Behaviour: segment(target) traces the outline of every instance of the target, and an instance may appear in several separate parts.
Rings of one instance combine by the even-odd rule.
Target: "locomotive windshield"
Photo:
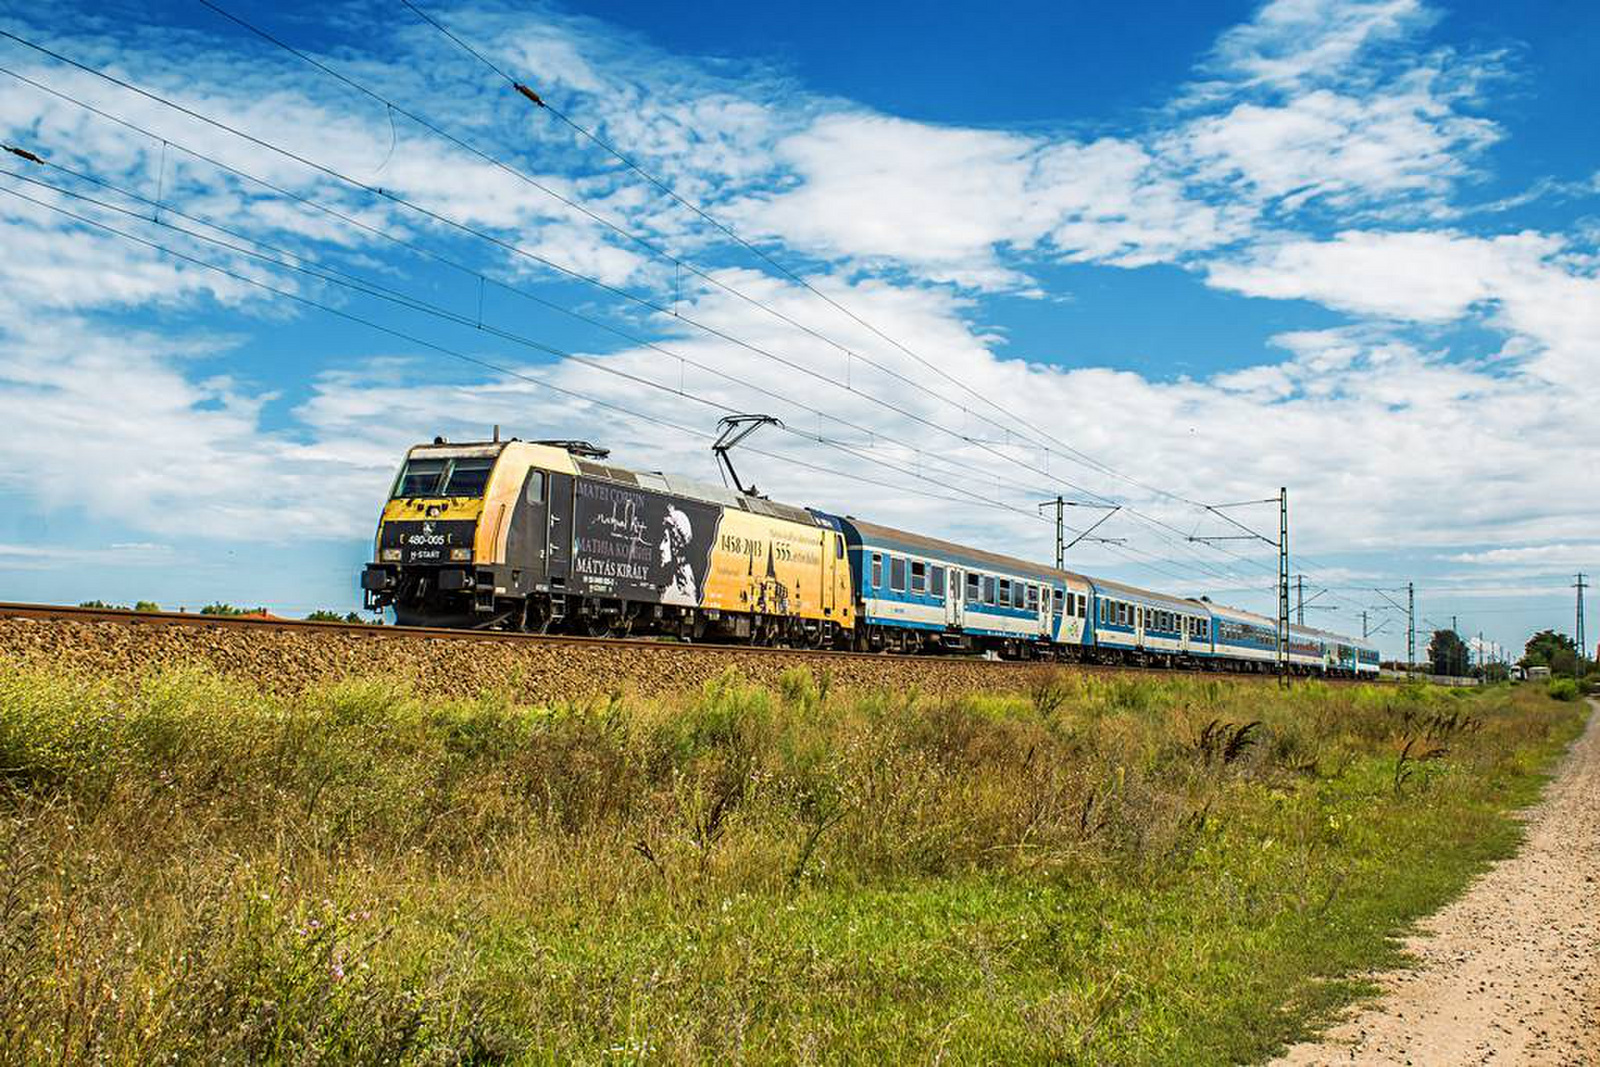
[[[494,458],[461,458],[454,460],[445,484],[443,495],[450,497],[482,497],[494,462]]]
[[[414,497],[482,497],[495,459],[491,457],[466,457],[453,459],[424,457],[409,459],[397,482],[393,496],[397,498]]]

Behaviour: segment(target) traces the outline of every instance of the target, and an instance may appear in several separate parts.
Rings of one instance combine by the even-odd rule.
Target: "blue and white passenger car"
[[[1131,653],[1173,661],[1189,657],[1208,657],[1210,653],[1211,614],[1204,604],[1101,579],[1089,579],[1093,586],[1095,602],[1093,618],[1096,650],[1111,653]]]
[[[1010,655],[1052,656],[1093,639],[1089,605],[1093,591],[1087,579],[1069,572],[856,519],[815,512],[845,536],[857,604],[856,648],[866,650],[918,651],[930,648],[992,650]]]
[[[1209,606],[1212,619],[1213,641],[1213,655],[1219,659],[1227,660],[1250,669],[1271,669],[1277,662],[1277,624],[1275,620],[1243,610],[1213,604]]]

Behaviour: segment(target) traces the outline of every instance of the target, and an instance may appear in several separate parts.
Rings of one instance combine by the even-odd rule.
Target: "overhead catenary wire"
[[[769,352],[751,345],[716,328],[689,318],[656,303],[556,263],[547,258],[516,246],[400,197],[390,191],[376,188],[342,174],[333,169],[237,129],[228,124],[210,118],[140,87],[65,56],[53,50],[30,41],[8,31],[0,30],[0,35],[66,64],[169,107],[198,120],[214,126],[266,149],[277,153],[375,195],[381,196],[442,223],[496,244],[516,254],[529,258],[566,276],[591,284],[620,297],[633,301],[659,313],[670,314],[715,336],[770,358],[780,358]],[[226,12],[208,0],[200,0],[206,5],[274,44],[283,48],[309,64],[415,121],[427,128],[527,180],[536,187],[543,188],[540,184],[515,169],[448,134],[386,98],[359,84],[271,35]],[[1112,502],[1111,497],[1052,474],[1047,470],[1028,464],[986,445],[959,431],[954,431],[884,401],[845,382],[841,387],[856,395],[971,444],[1008,461],[1027,467],[1079,492]],[[1152,529],[1157,526],[1181,535],[1178,529],[1125,503],[1124,509],[1134,518]],[[859,355],[862,360],[947,403],[955,403],[912,381],[904,378]],[[1192,504],[1188,499],[1152,487],[1144,486],[1152,491]],[[1158,533],[1158,538],[1181,551],[1184,545]],[[1214,576],[1220,573],[1208,564],[1197,564],[1201,570]],[[802,326],[806,331],[837,347],[843,346]],[[1009,430],[985,416],[984,421],[998,428]],[[577,205],[572,205],[602,222],[606,222]],[[1029,447],[1038,448],[1036,444],[1025,442]],[[1237,575],[1227,575],[1233,580],[1239,580]],[[972,414],[969,409],[962,407],[964,413]],[[707,280],[720,285],[708,276]],[[612,224],[606,223],[613,229],[618,229]],[[736,294],[749,301],[743,294]],[[1245,560],[1235,555],[1236,559]]]
[[[1021,424],[1030,431],[1051,440],[1085,465],[1144,489],[1199,507],[1197,502],[1129,477],[1058,439],[1017,416],[994,400],[910,348],[817,287],[810,281],[743,236],[703,208],[678,193],[669,183],[647,170],[620,149],[573,119],[543,96],[522,83],[410,0],[401,0],[402,4],[511,85],[515,90],[578,134],[603,150],[657,189],[780,273],[901,352],[958,387],[971,396]]]
[[[251,143],[372,195],[376,195],[428,218],[543,264],[568,277],[585,282],[658,312],[668,313],[664,307],[528,251],[502,239],[410,201],[390,191],[373,188],[330,167],[248,133],[132,83],[0,29],[0,35],[51,58]],[[858,389],[802,367],[796,367],[913,421],[976,446],[986,452],[1091,495],[1101,495],[982,443],[972,442],[966,435]],[[676,313],[675,318],[754,353],[795,367],[793,362],[711,326]],[[73,99],[16,73],[7,72],[61,98]],[[134,129],[134,125],[89,105],[82,105]]]
[[[441,223],[494,243],[519,255],[526,256],[566,276],[595,285],[604,290],[636,302],[657,312],[668,313],[666,308],[568,268],[400,197],[388,190],[376,189],[298,154],[280,147],[137,86],[5,31],[0,31],[0,35],[66,64],[206,123],[370,193],[384,198]],[[980,448],[1001,459],[1017,464],[1085,494],[1105,499],[1111,498],[973,440],[969,436],[882,400],[858,388],[832,380],[835,384],[868,401],[885,407],[903,416]],[[769,358],[781,358],[708,325],[690,320],[680,314],[674,316],[716,336]],[[1130,508],[1129,513],[1144,525],[1175,530],[1171,525]],[[1243,581],[1238,575],[1219,570],[1203,562],[1194,565],[1209,575],[1232,581]],[[1183,549],[1159,532],[1159,538],[1172,546]]]
[[[827,419],[917,455],[924,451],[882,432],[751,383],[589,315],[487,275],[456,260],[396,236],[303,195],[290,191],[242,170],[168,140],[144,128],[63,94],[1,66],[0,71],[54,96],[81,106],[93,113],[193,156],[232,174],[239,176],[414,252],[562,314],[603,329],[634,344],[656,351],[665,357],[702,370],[823,419]],[[155,206],[158,202],[97,177],[42,158],[25,149],[13,149],[15,153],[31,161]],[[930,467],[946,462],[1023,495],[1039,495],[1043,490],[992,477],[991,472],[949,457],[942,457]],[[259,239],[231,229],[205,217],[179,212],[183,217],[242,239],[260,243]],[[825,444],[830,442],[820,433],[806,436]],[[299,255],[289,250],[277,249],[282,255]]]
[[[582,282],[653,311],[690,325],[712,336],[836,387],[930,429],[952,436],[1006,461],[1019,464],[1087,494],[1093,491],[1059,478],[986,445],[975,442],[961,432],[941,425],[933,420],[765,349],[703,322],[571,268],[484,231],[434,211],[387,190],[372,187],[329,166],[322,164],[143,88],[1,29],[0,37],[8,38],[68,65],[242,139],[250,143],[461,232],[493,244],[506,251],[538,263],[576,281]]]
[[[284,298],[370,328],[396,338],[571,398],[704,440],[710,440],[716,435],[586,394],[431,341],[266,282],[221,265],[122,230],[95,219],[2,186],[0,191],[123,239]],[[813,472],[950,503],[967,504],[973,501],[913,488],[823,466],[782,453],[746,446],[752,453]],[[10,171],[0,170],[2,174],[130,216],[128,210]],[[133,215],[138,221],[223,246],[246,255],[251,253],[167,222]],[[600,368],[636,382],[676,393],[669,387],[612,369]],[[273,265],[291,268],[333,283],[336,279],[269,259]],[[716,408],[716,403],[687,394],[678,394]],[[559,349],[532,342],[547,351],[561,354]],[[995,503],[978,496],[978,502]],[[1038,518],[1019,511],[1024,517]],[[1135,566],[1146,566],[1133,559]]]
[[[212,0],[196,0],[203,6],[348,87],[389,108],[434,134],[494,167],[502,170],[611,231],[692,274],[701,280],[829,346],[894,378],[906,386],[977,417],[1001,430],[1005,427],[881,363],[729,284],[627,227],[605,217],[485,150],[444,129],[421,115],[303,51],[274,34],[231,12]]]
[[[707,440],[714,439],[714,434],[583,393],[426,339],[249,276],[240,272],[114,227],[95,219],[0,185],[0,192],[54,212],[117,237],[273,294],[277,296],[372,329],[392,337],[573,399],[648,423]],[[954,503],[968,503],[963,499],[934,494],[826,467],[786,455],[749,446],[748,451],[818,473]]]
[[[712,276],[681,257],[676,256],[636,233],[603,217],[573,200],[557,192],[508,163],[447,131],[375,90],[338,71],[272,33],[229,11],[213,0],[197,0],[205,7],[350,88],[408,118],[429,131],[498,168],[517,177],[536,189],[575,209],[609,229],[684,268],[703,280],[805,333],[927,395],[982,419],[988,424],[1009,433],[1009,428],[958,403],[897,372],[777,310]],[[991,406],[1014,419],[1015,415],[988,398],[973,392],[970,388],[836,303],[801,279],[797,279],[804,286],[845,312],[862,325]],[[502,77],[510,81],[527,97],[548,110],[548,104],[511,78],[431,17],[429,22],[470,53],[486,63]],[[1063,448],[1087,461],[1090,465],[1154,492],[1194,506],[1204,506],[1179,495],[1129,479],[1062,442],[1057,441]],[[788,276],[795,277],[791,272],[757,250],[706,213],[671,192],[674,197],[703,216],[732,238],[758,254]],[[1113,498],[1056,476],[1055,480],[1077,491],[1109,501]],[[1175,533],[1176,529],[1125,504],[1131,514],[1148,524],[1155,523]],[[969,443],[978,443],[964,433],[946,431]],[[588,135],[614,153],[616,151],[592,135]],[[641,173],[646,173],[619,154],[615,153]],[[1041,448],[1037,443],[1023,441],[1028,447]],[[1035,467],[1036,471],[1049,476],[1049,472]],[[422,13],[415,5],[407,4],[415,11]],[[652,179],[664,189],[665,184]],[[1006,459],[1014,458],[995,453]],[[851,388],[859,395],[868,396]]]
[[[921,453],[917,447],[871,428],[843,419],[834,414],[804,403],[792,397],[752,383],[688,356],[676,352],[575,310],[502,282],[494,281],[496,285],[541,305],[612,332],[630,342],[652,350],[667,358],[754,391],[768,399],[791,405],[805,413],[830,420],[911,453]],[[240,240],[248,241],[277,254],[311,262],[300,253],[267,242],[219,223],[214,219],[177,209],[169,204],[164,206],[167,212],[227,234]],[[56,163],[32,157],[40,164],[79,180],[85,181],[154,207],[158,202],[139,193],[93,175]],[[481,313],[470,322],[467,316],[427,303],[426,308],[435,308],[439,314],[446,315],[453,321],[515,340],[519,336],[484,325]],[[318,269],[346,279],[352,283],[382,289],[399,297],[401,292],[374,281],[318,263]],[[997,484],[1022,495],[1036,495],[1041,490],[1000,479],[994,479]],[[825,445],[835,445],[839,443],[820,433],[812,434],[789,428],[790,432]],[[989,480],[991,473],[953,459],[942,460],[964,468]],[[440,259],[483,281],[488,280],[486,275],[447,259]],[[0,171],[27,181],[35,180],[14,172]],[[573,356],[574,361],[590,365],[586,357]],[[406,246],[421,252],[425,250],[401,241]],[[246,252],[234,246],[228,246],[235,251]],[[938,470],[938,463],[933,463],[931,467]],[[424,304],[418,304],[418,310],[423,309]]]
[[[740,409],[697,395],[512,332],[488,326],[372,281],[326,267],[316,268],[282,261],[236,244],[216,239],[158,218],[145,218],[142,214],[2,168],[0,173],[83,201],[264,262],[375,297],[500,338],[639,385],[657,389],[730,415]],[[870,457],[841,444],[783,426],[792,436],[834,447],[854,457],[927,482],[936,480],[880,459]],[[298,253],[272,245],[170,207],[167,214],[192,220],[288,257],[307,262]],[[1032,518],[1036,517],[1014,506],[956,486],[952,491],[973,501]],[[119,192],[146,203],[154,202],[135,193],[107,185]],[[938,499],[962,502],[960,497],[942,496]]]

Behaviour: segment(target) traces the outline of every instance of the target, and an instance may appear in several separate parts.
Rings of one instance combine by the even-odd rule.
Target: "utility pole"
[[[1304,593],[1303,574],[1296,574],[1296,606],[1297,624],[1304,627]]]
[[[1065,499],[1059,495],[1052,500],[1055,508],[1055,566],[1057,570],[1063,569],[1064,559],[1064,513]]]
[[[1289,549],[1287,487],[1281,487],[1277,499],[1280,511],[1279,537],[1274,540],[1256,531],[1225,514],[1224,509],[1247,506],[1257,506],[1273,503],[1273,498],[1218,505],[1202,505],[1205,509],[1240,530],[1240,534],[1213,536],[1188,536],[1187,541],[1209,543],[1230,540],[1258,540],[1278,548],[1278,615],[1276,640],[1279,686],[1288,686],[1290,606],[1289,579]]]
[[[1408,623],[1407,644],[1408,658],[1407,663],[1408,671],[1414,668],[1416,662],[1415,653],[1415,642],[1416,630],[1414,621],[1415,615],[1414,582],[1408,582],[1407,590],[1408,594],[1408,605],[1407,609]]]
[[[1058,496],[1037,506],[1041,509],[1054,506],[1055,512],[1055,565],[1057,570],[1064,569],[1064,556],[1066,550],[1085,540],[1106,544],[1122,544],[1126,540],[1122,538],[1111,538],[1091,537],[1092,532],[1121,509],[1121,505],[1107,505],[1070,501]],[[1090,526],[1070,542],[1065,542],[1064,508],[1069,506],[1105,509],[1107,514]]]
[[[1576,640],[1578,655],[1578,661],[1580,665],[1587,659],[1584,612],[1584,590],[1586,589],[1585,574],[1581,572],[1576,575],[1574,586],[1576,590]]]
[[[1451,630],[1454,636],[1459,640],[1460,636],[1457,616],[1453,614],[1451,617],[1452,621],[1451,626]],[[1459,660],[1460,653],[1456,653],[1452,656],[1452,660]]]
[[[1361,613],[1362,625],[1362,637],[1364,641],[1368,638],[1368,611],[1364,609]]]
[[[1287,686],[1289,661],[1289,615],[1288,611],[1289,541],[1287,493],[1286,487],[1280,487],[1280,536],[1278,541],[1279,553],[1279,612],[1277,644],[1279,681],[1281,686]]]

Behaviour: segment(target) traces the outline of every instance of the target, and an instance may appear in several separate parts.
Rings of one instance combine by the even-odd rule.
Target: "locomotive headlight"
[[[399,562],[403,556],[400,548],[385,548],[381,550],[380,557],[380,562]]]
[[[461,547],[459,548],[452,548],[450,552],[450,558],[452,562],[466,562],[471,560],[472,556],[472,552],[470,548]]]

